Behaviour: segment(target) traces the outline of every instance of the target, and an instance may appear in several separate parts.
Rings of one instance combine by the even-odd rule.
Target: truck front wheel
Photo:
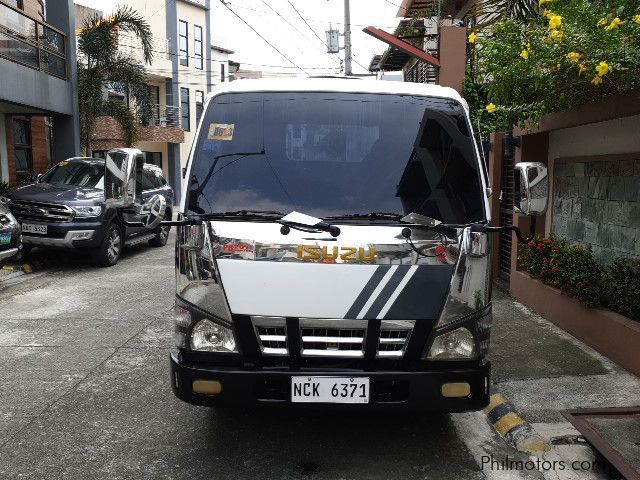
[[[115,265],[118,261],[122,250],[123,242],[122,233],[120,227],[116,224],[111,224],[107,229],[105,236],[100,246],[93,251],[93,260],[96,265],[102,267],[107,267]]]

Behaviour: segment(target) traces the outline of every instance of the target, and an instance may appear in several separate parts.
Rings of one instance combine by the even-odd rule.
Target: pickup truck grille
[[[30,201],[14,200],[9,206],[13,214],[20,220],[27,220],[67,222],[73,220],[74,212],[70,207],[61,204],[37,202]]]
[[[298,332],[288,332],[286,319],[281,317],[265,317],[255,316],[251,319],[261,353],[266,356],[288,356],[292,353],[288,350],[290,345],[299,345],[299,353],[301,357],[348,358],[356,359],[364,358],[368,321],[364,320],[330,319],[310,319],[302,318],[298,320],[299,327]],[[403,358],[408,343],[414,326],[415,321],[393,321],[382,320],[376,351],[376,358]],[[290,335],[296,336],[295,341],[291,341]]]

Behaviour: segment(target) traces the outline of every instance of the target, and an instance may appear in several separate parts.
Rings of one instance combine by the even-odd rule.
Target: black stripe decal
[[[368,319],[376,318],[388,300],[400,283],[404,277],[410,271],[410,266],[398,266],[398,267],[382,290],[366,313],[364,317]]]
[[[345,315],[344,318],[351,319],[355,319],[356,317],[367,301],[384,276],[391,267],[386,265],[384,266],[379,266],[376,270]]]

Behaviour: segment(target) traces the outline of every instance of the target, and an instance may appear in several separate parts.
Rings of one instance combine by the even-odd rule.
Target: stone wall
[[[591,245],[596,256],[605,262],[609,262],[617,256],[627,256],[640,257],[640,153],[633,155],[597,157],[583,161],[562,161],[561,159],[554,161],[552,215],[551,232],[567,238],[572,243]]]

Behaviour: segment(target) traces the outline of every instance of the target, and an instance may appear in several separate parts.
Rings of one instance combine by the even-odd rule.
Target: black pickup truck
[[[142,225],[140,212],[134,209],[124,210],[110,205],[105,200],[104,180],[105,176],[105,159],[78,157],[62,161],[43,174],[35,183],[12,189],[0,200],[6,203],[21,226],[24,252],[35,246],[85,249],[90,253],[94,262],[100,266],[111,266],[117,263],[124,246],[147,242],[152,246],[162,246],[166,244],[170,226],[154,226],[150,228]],[[160,168],[149,164],[143,164],[141,179],[136,186],[140,203],[157,194],[165,198],[166,203],[165,218],[171,219],[174,196],[173,190],[167,183]]]

